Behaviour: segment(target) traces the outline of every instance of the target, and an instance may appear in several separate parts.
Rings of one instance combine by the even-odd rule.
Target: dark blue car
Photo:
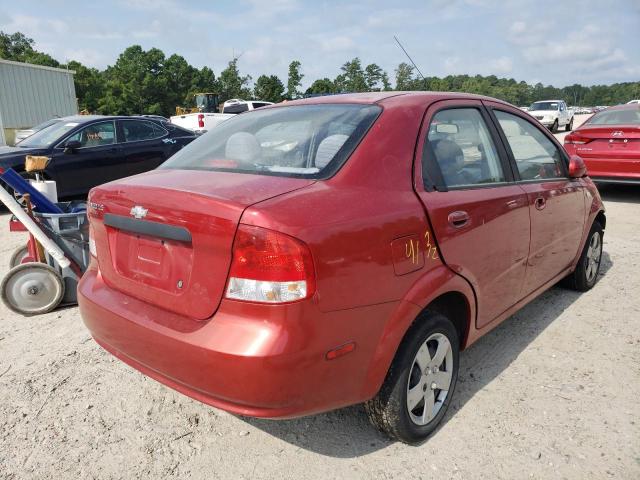
[[[0,169],[9,167],[23,173],[26,155],[39,155],[51,157],[44,176],[57,182],[58,197],[66,197],[86,194],[94,186],[156,168],[172,155],[197,137],[193,132],[156,119],[141,117],[87,116],[64,117],[58,122],[33,134],[22,141],[15,147],[0,147]]]

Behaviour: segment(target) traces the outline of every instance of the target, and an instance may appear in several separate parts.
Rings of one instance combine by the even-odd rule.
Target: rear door
[[[517,110],[497,103],[486,102],[493,114],[508,152],[518,184],[526,191],[531,219],[531,244],[527,262],[528,266],[523,292],[524,297],[551,280],[572,264],[577,255],[583,234],[585,218],[585,200],[582,180],[568,178],[568,159],[563,149],[551,136],[547,131],[532,122]]]
[[[455,100],[434,103],[427,111],[418,151],[415,187],[427,210],[443,261],[452,269],[471,283],[477,295],[478,327],[484,326],[518,301],[524,280],[530,237],[529,213],[527,195],[514,181],[504,148],[496,139],[496,130],[481,102],[469,100]]]
[[[123,143],[123,160],[118,171],[114,173],[114,179],[126,177],[151,170],[157,167],[168,158],[173,146],[177,141],[170,138],[166,129],[153,122],[145,120],[127,119],[118,121]]]

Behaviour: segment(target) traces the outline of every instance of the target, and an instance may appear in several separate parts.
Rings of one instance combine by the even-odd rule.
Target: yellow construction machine
[[[218,111],[219,97],[217,93],[196,93],[193,95],[195,107],[186,107],[176,106],[176,115],[183,115],[193,113],[215,113]]]

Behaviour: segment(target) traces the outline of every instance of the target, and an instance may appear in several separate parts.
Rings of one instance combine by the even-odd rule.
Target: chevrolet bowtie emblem
[[[144,208],[144,207],[136,205],[137,206],[132,207],[130,211],[130,213],[133,217],[137,219],[141,219],[145,217],[148,213],[148,209]]]

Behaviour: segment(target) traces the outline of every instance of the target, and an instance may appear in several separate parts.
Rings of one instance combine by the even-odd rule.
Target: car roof
[[[453,92],[411,91],[389,91],[387,92],[374,92],[352,93],[318,96],[302,99],[283,102],[262,108],[272,108],[277,106],[298,105],[327,104],[383,104],[391,99],[402,97],[406,102],[420,104],[425,104],[440,100],[454,99],[486,100],[508,105],[508,103],[497,99],[485,96],[473,94]]]
[[[70,115],[72,116],[61,117],[56,120],[71,122],[83,123],[87,123],[100,120],[111,120],[132,119],[152,121],[157,121],[160,119],[155,116],[150,116],[134,115],[128,116],[122,115],[118,116],[102,115]]]
[[[636,110],[640,109],[640,104],[621,104],[623,105],[618,105],[609,107],[601,111],[622,110]]]

